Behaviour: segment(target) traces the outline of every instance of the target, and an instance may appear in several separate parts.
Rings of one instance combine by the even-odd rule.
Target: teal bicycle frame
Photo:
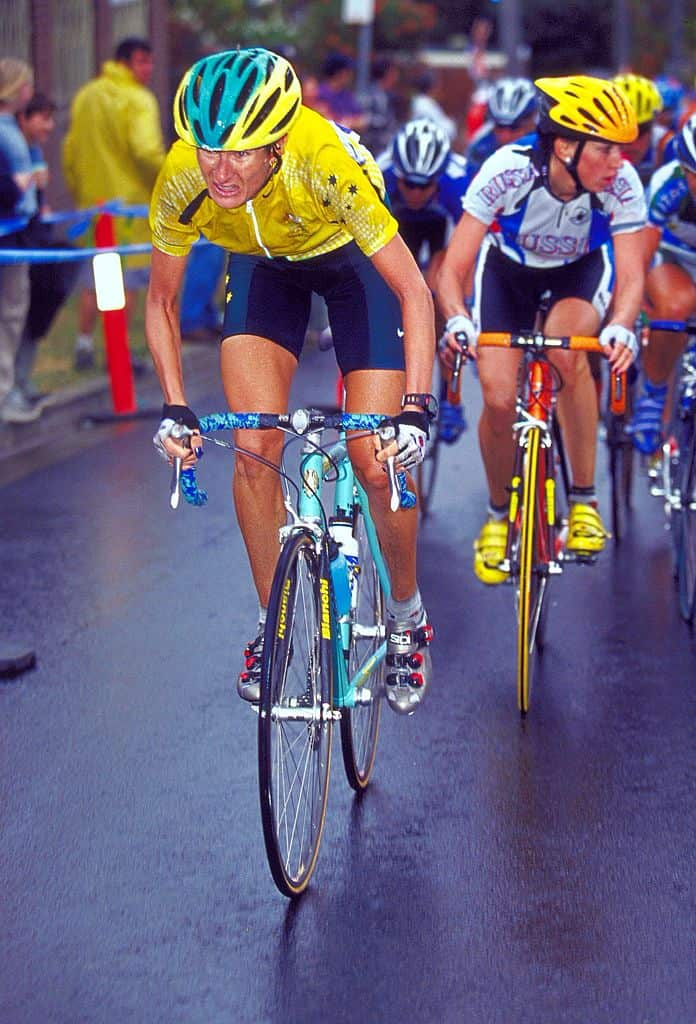
[[[325,535],[325,518],[321,502],[321,489],[328,473],[338,472],[335,484],[334,511],[349,512],[357,501],[362,511],[369,546],[385,598],[390,595],[390,583],[387,569],[380,548],[365,491],[356,479],[347,451],[345,434],[326,452],[319,449],[320,432],[308,434],[302,453],[300,468],[301,487],[297,516],[288,501],[286,505],[295,521],[281,530],[281,541],[297,530],[309,529],[321,544]],[[339,615],[331,571],[329,581],[332,598],[330,605],[332,660],[334,684],[333,697],[334,708],[351,707],[360,702],[359,695],[364,683],[386,656],[386,638],[382,640],[379,648],[366,658],[350,679],[348,675],[348,659],[351,636],[351,613]],[[356,588],[350,585],[351,569],[346,565],[347,583],[351,592],[351,604],[356,599]]]

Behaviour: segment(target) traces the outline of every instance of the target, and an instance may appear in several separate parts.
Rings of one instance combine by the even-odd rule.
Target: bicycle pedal
[[[593,565],[597,560],[597,552],[567,551],[567,550],[563,552],[563,557],[562,559],[564,563],[568,562],[577,564],[588,565]]]

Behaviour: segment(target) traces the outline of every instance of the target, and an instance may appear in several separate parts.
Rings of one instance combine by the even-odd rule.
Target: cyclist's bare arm
[[[480,249],[489,227],[469,214],[464,213],[457,225],[448,246],[436,280],[436,297],[443,316],[447,319],[459,313],[469,315],[464,302],[464,289],[474,267]]]
[[[489,227],[468,213],[464,213],[453,234],[437,277],[435,290],[438,306],[446,321],[458,315],[469,317],[469,312],[463,300],[473,273],[478,255]],[[459,348],[452,333],[448,333],[444,361],[452,369],[454,354]]]
[[[170,256],[153,247],[152,253],[150,281],[146,299],[145,314],[145,327],[147,340],[166,403],[174,405],[186,405],[181,356],[181,338],[179,322],[178,295],[186,263],[186,257]],[[168,438],[165,445],[169,454],[182,458],[187,466],[196,460],[190,450]]]
[[[645,273],[647,274],[650,269],[651,264],[661,240],[663,230],[650,224],[642,229]]]
[[[435,347],[434,320],[434,307],[431,293],[412,254],[398,233],[372,257],[372,263],[397,297],[401,305],[406,368],[405,393],[425,393],[430,391]]]

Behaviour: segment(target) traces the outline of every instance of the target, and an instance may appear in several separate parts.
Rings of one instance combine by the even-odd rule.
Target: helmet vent
[[[296,100],[292,107],[271,130],[273,134],[282,130],[293,120],[300,100]]]
[[[267,119],[276,106],[280,95],[280,88],[276,88],[266,100],[250,122],[248,122],[242,135],[242,138],[246,138],[256,132]]]
[[[208,112],[211,128],[218,122],[221,106],[225,91],[225,80],[223,76],[219,76],[216,82],[210,98]]]
[[[244,79],[235,100],[234,109],[237,113],[241,112],[253,95],[256,89],[257,81],[256,69],[251,61],[246,62],[251,65],[249,72]]]

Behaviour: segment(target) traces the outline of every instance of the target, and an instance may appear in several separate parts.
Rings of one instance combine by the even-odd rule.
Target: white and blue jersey
[[[437,190],[425,206],[417,210],[408,207],[401,196],[397,184],[398,180],[390,152],[386,152],[377,161],[383,174],[385,186],[392,212],[399,224],[399,231],[407,245],[421,266],[425,266],[434,253],[443,249],[446,245],[456,224],[462,215],[462,203],[470,177],[468,173],[466,160],[459,154],[451,153],[444,170],[439,178]]]
[[[659,251],[674,258],[687,268],[692,277],[696,271],[696,200],[690,191],[684,171],[678,161],[672,161],[656,171],[651,179],[648,191],[648,224],[660,230],[661,236]]]
[[[612,236],[626,232],[637,232],[644,226],[646,218],[644,190],[635,169],[626,160],[608,190],[593,194],[585,192],[568,201],[561,201],[549,190],[540,149],[535,145],[521,145],[519,141],[500,148],[485,161],[468,188],[463,204],[464,211],[489,227],[491,242],[509,259],[524,266],[540,268],[559,266],[575,261],[610,242]]]

